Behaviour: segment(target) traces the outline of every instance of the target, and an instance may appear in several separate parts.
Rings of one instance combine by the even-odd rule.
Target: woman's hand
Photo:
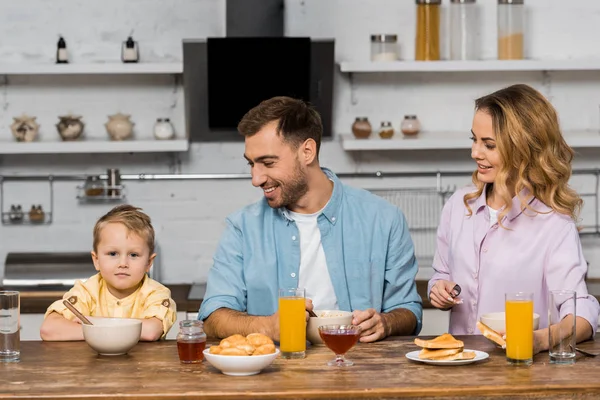
[[[462,299],[453,297],[457,295],[454,291],[454,287],[457,286],[455,282],[444,280],[438,280],[434,285],[431,290],[429,295],[431,303],[435,307],[439,309],[446,310],[452,308],[454,305],[462,303]]]

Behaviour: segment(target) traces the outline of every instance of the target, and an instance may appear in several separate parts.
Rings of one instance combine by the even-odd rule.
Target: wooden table
[[[504,353],[481,336],[464,336],[465,347],[486,351],[491,355],[489,359],[469,365],[444,367],[412,362],[405,358],[405,353],[417,349],[412,338],[393,338],[373,344],[358,344],[347,356],[355,362],[355,366],[342,369],[325,365],[334,355],[325,347],[318,346],[307,349],[307,359],[299,360],[278,359],[260,374],[248,377],[235,377],[223,375],[206,362],[196,365],[184,365],[179,363],[175,342],[139,343],[127,356],[99,357],[83,342],[22,342],[21,363],[0,364],[0,398],[36,399],[87,398],[137,399],[237,399],[260,398],[283,399],[350,398],[373,399],[412,398],[444,398],[457,399],[466,397],[525,398],[600,398],[600,358],[578,357],[575,365],[563,366],[548,364],[548,353],[537,354],[532,367],[517,367],[506,364]],[[600,342],[590,341],[579,345],[584,349],[600,353]]]

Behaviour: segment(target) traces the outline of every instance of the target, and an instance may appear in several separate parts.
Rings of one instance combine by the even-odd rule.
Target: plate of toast
[[[464,349],[464,342],[455,338],[450,333],[446,333],[430,340],[426,340],[418,338],[415,339],[415,344],[421,348],[421,350],[413,351],[406,354],[406,356],[409,360],[436,365],[464,365],[483,360],[489,357],[488,353],[476,350]]]

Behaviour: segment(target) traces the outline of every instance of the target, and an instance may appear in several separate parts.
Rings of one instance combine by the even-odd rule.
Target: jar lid
[[[180,321],[180,328],[183,332],[190,333],[203,333],[203,322],[199,320],[182,320],[184,321]]]
[[[404,118],[407,119],[415,119],[418,117],[415,115],[405,115]]]
[[[416,0],[416,4],[419,5],[427,4],[428,5],[439,5],[441,4],[441,0]]]
[[[362,122],[364,121],[368,121],[368,117],[356,117],[356,119],[354,120]]]
[[[397,35],[395,34],[375,34],[371,35],[371,42],[384,43],[396,43],[397,41]]]
[[[476,0],[451,0],[451,3],[454,4],[475,4],[476,2]]]
[[[382,121],[381,124],[382,127],[391,127],[392,125],[390,121]]]
[[[524,4],[524,0],[498,0],[498,4],[501,5],[522,5]]]

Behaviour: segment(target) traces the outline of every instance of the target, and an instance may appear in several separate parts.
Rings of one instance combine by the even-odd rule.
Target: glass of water
[[[549,351],[550,363],[559,364],[571,364],[575,362],[576,355],[575,351],[576,341],[576,302],[577,296],[575,291],[571,290],[551,290],[548,295],[548,314],[549,336]]]
[[[0,362],[18,362],[20,359],[20,302],[19,291],[0,291]]]

